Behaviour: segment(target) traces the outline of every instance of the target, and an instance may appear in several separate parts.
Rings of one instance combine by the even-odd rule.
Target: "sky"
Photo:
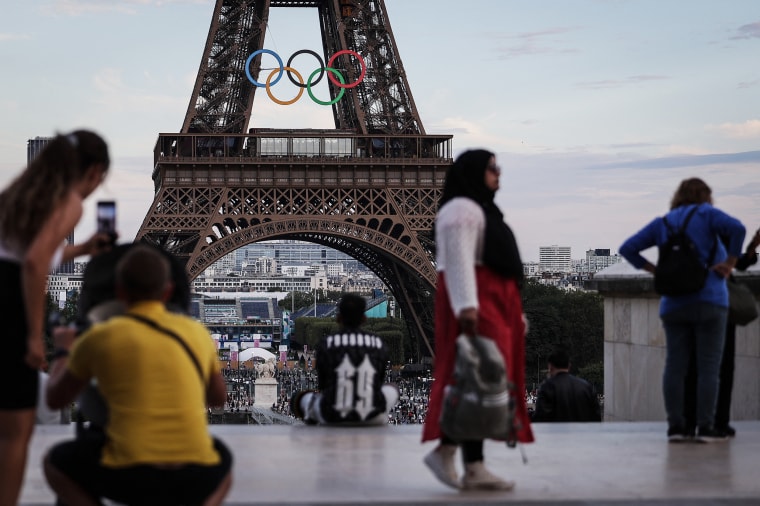
[[[760,2],[754,0],[385,0],[391,27],[418,112],[427,134],[452,134],[455,155],[471,147],[495,151],[502,173],[497,202],[514,232],[524,261],[538,261],[539,246],[571,246],[573,259],[585,258],[586,249],[609,248],[615,254],[621,243],[655,217],[664,213],[680,180],[701,176],[712,188],[716,206],[743,221],[750,232],[760,227]],[[0,25],[0,185],[4,186],[25,167],[27,139],[85,127],[104,135],[111,149],[112,170],[105,184],[89,200],[75,236],[85,238],[94,231],[96,200],[116,199],[121,240],[133,239],[153,202],[152,153],[159,133],[178,133],[186,113],[211,22],[214,0],[27,0],[4,4]],[[299,49],[322,50],[316,9],[308,8],[272,8],[265,46],[286,57]],[[334,128],[331,109],[303,99],[291,106],[276,105],[263,93],[257,93],[250,127]]]

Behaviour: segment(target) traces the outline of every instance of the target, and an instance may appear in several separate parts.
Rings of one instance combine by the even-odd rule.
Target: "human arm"
[[[86,385],[87,381],[79,378],[68,369],[69,356],[63,352],[70,352],[76,333],[75,329],[67,327],[58,327],[53,331],[53,336],[56,352],[62,354],[52,360],[49,375],[49,379],[46,389],[46,403],[50,409],[60,409],[72,402]]]
[[[331,372],[329,369],[330,362],[326,348],[325,338],[322,338],[317,344],[314,354],[317,365],[317,387],[320,391],[324,391],[327,387],[330,381]]]
[[[198,352],[200,357],[204,357],[202,363],[205,364],[202,380],[208,375],[208,380],[205,386],[205,401],[207,406],[216,407],[223,406],[227,398],[227,390],[225,381],[220,368],[218,355],[214,342],[205,327],[197,323],[200,335],[204,336],[203,342],[205,349]]]
[[[657,239],[658,231],[661,226],[662,218],[656,218],[647,225],[625,241],[619,248],[619,253],[632,265],[638,269],[642,269],[653,274],[656,268],[651,262],[641,255],[641,251],[657,245]]]
[[[554,404],[555,392],[553,386],[548,380],[542,383],[537,394],[534,412],[532,417],[532,421],[537,422],[551,422],[554,418]]]
[[[746,270],[748,267],[757,263],[758,258],[757,249],[760,245],[760,228],[754,234],[744,253],[742,255],[737,261],[735,268],[742,271]]]
[[[87,255],[94,256],[110,249],[111,247],[111,237],[107,234],[95,232],[87,241],[77,244],[69,244],[64,248],[62,262],[66,262],[78,257]]]
[[[226,385],[220,370],[217,368],[212,373],[210,377],[206,392],[206,400],[208,405],[214,407],[223,406],[226,401],[227,396]]]
[[[724,244],[726,249],[727,255],[724,260],[713,265],[711,269],[723,276],[727,278],[731,273],[736,265],[741,254],[741,250],[746,232],[745,228],[741,222],[716,208],[711,208],[711,221],[713,228],[712,233],[717,235]]]
[[[477,286],[475,272],[478,253],[482,243],[485,226],[485,217],[479,205],[469,199],[456,199],[449,202],[439,213],[436,225],[436,242],[445,278],[446,288],[453,312],[459,321],[461,331],[469,335],[474,335],[476,331],[478,314]]]
[[[76,193],[71,192],[60,205],[56,207],[44,223],[29,245],[24,256],[22,268],[22,296],[25,304],[27,327],[27,351],[25,359],[28,366],[37,369],[45,363],[43,336],[43,327],[45,308],[47,276],[50,271],[51,263],[56,251],[76,225],[82,214],[82,200]]]

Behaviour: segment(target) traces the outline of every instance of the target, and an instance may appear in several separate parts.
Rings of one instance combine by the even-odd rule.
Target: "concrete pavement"
[[[631,504],[684,505],[760,505],[760,421],[734,422],[738,437],[725,443],[703,444],[669,444],[666,439],[666,422],[604,422],[600,424],[533,424],[537,442],[523,446],[528,463],[523,464],[520,451],[490,440],[485,447],[486,465],[499,476],[516,481],[516,488],[509,492],[488,493],[458,492],[438,483],[421,461],[424,455],[434,447],[435,443],[420,444],[421,425],[356,428],[266,425],[212,425],[210,430],[229,445],[234,455],[234,483],[226,505],[325,505],[346,504],[403,505],[518,503],[571,506],[611,504],[622,506]],[[71,437],[73,430],[71,426],[38,426],[33,438],[21,505],[54,504],[54,498],[42,475],[40,463],[43,452],[54,442]]]

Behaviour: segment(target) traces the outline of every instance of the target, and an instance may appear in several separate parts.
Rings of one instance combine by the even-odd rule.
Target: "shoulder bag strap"
[[[202,368],[198,360],[189,347],[181,337],[174,332],[166,328],[161,326],[151,319],[138,315],[130,313],[128,313],[121,315],[136,320],[172,338],[180,344],[187,353],[191,359],[204,385],[205,381],[203,377]]]
[[[707,267],[711,266],[714,261],[715,254],[717,249],[717,244],[718,238],[716,237],[713,242],[712,246],[707,258]],[[692,216],[695,212],[699,206],[699,203],[690,210],[685,219],[682,225],[680,230],[684,233],[689,222]]]
[[[686,228],[689,222],[696,211],[698,209],[699,205],[697,204],[688,212],[681,226],[679,231],[683,233],[685,233]]]

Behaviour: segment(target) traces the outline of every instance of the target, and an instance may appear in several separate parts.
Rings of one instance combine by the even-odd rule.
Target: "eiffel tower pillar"
[[[422,345],[421,354],[433,355],[433,300],[436,280],[432,228],[446,172],[452,161],[451,135],[426,135],[395,43],[383,0],[217,0],[197,79],[180,133],[160,133],[154,151],[154,200],[135,239],[159,245],[185,261],[191,279],[224,255],[253,242],[277,239],[294,239],[319,243],[347,253],[371,269],[391,290],[413,338]],[[261,58],[270,7],[309,7],[318,9],[323,46],[322,60],[340,72],[324,72],[335,80],[329,86],[335,129],[248,129],[256,90],[272,77],[269,71],[261,72]],[[284,70],[279,75],[296,83],[295,72]]]

